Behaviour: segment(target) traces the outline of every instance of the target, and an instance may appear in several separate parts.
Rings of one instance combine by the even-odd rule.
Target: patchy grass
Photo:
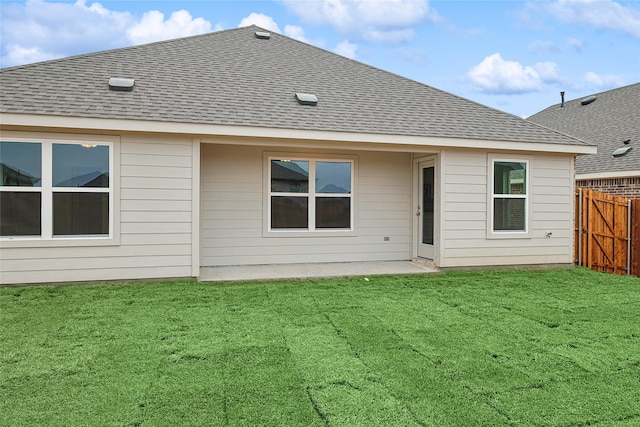
[[[600,274],[583,270],[460,272],[426,276],[394,277],[218,285],[189,282],[79,286],[0,288],[0,411],[3,425],[135,425],[412,426],[482,425],[493,426],[632,426],[640,423],[640,279]]]

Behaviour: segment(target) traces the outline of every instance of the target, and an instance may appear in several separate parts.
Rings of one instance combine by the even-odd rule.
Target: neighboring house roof
[[[528,121],[411,80],[274,33],[268,40],[256,38],[255,32],[265,30],[253,26],[3,69],[0,73],[0,111],[4,113],[198,124],[264,127],[286,129],[455,138],[568,145],[588,147],[586,143],[538,126]],[[113,77],[136,79],[133,92],[108,90],[108,80]],[[297,92],[314,94],[319,98],[316,106],[300,106],[293,95]]]
[[[309,177],[308,172],[305,171],[296,164],[294,163],[287,163],[283,164],[279,162],[274,162],[271,166],[271,173],[272,179],[282,180],[289,181],[308,181]]]
[[[577,157],[576,174],[619,173],[626,171],[640,171],[640,83],[630,85],[566,102],[562,108],[558,103],[528,118],[529,121],[533,122],[597,145],[598,149],[598,154]],[[613,157],[612,153],[617,149],[624,146],[623,141],[629,140],[630,149],[625,155],[618,157]]]
[[[94,171],[89,173],[74,177],[58,183],[53,184],[57,187],[81,187],[88,188],[86,187],[109,188],[109,174],[104,172]]]
[[[5,163],[0,163],[0,185],[7,186],[33,186],[41,181],[41,179],[33,176],[27,172],[11,166]]]

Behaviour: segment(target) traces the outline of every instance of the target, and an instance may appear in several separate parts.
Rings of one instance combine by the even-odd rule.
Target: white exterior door
[[[417,238],[418,244],[418,248],[417,253],[419,257],[433,260],[435,255],[434,244],[435,240],[436,196],[436,186],[435,159],[429,159],[418,163],[418,208],[416,213],[418,225],[417,230],[418,234]]]

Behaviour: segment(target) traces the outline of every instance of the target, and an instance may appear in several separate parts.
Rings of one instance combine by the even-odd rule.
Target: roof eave
[[[444,137],[333,131],[278,128],[251,126],[225,125],[118,119],[113,119],[9,113],[3,113],[0,128],[13,127],[54,129],[62,131],[77,130],[89,132],[133,132],[195,135],[217,137],[222,136],[248,138],[266,138],[294,140],[310,140],[334,142],[381,144],[395,146],[436,147],[542,152],[573,154],[596,154],[597,147],[581,143],[572,144],[508,141]]]
[[[613,178],[627,178],[640,177],[640,168],[635,170],[615,171],[608,171],[593,173],[576,174],[576,179],[579,180],[604,179]]]

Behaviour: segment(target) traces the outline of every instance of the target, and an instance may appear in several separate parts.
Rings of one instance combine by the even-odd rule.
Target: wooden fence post
[[[630,254],[631,258],[631,270],[630,274],[635,276],[640,277],[640,199],[635,199],[631,201],[631,220],[629,226],[631,229],[631,240],[630,244],[631,248]]]
[[[593,201],[591,197],[591,190],[585,190],[585,197],[587,205],[587,211],[586,209],[587,217],[587,237],[586,239],[587,243],[586,254],[587,258],[587,262],[585,266],[590,269],[594,268],[592,267],[593,252],[593,243],[592,245],[593,237],[593,229],[592,222],[591,218],[593,217]]]

